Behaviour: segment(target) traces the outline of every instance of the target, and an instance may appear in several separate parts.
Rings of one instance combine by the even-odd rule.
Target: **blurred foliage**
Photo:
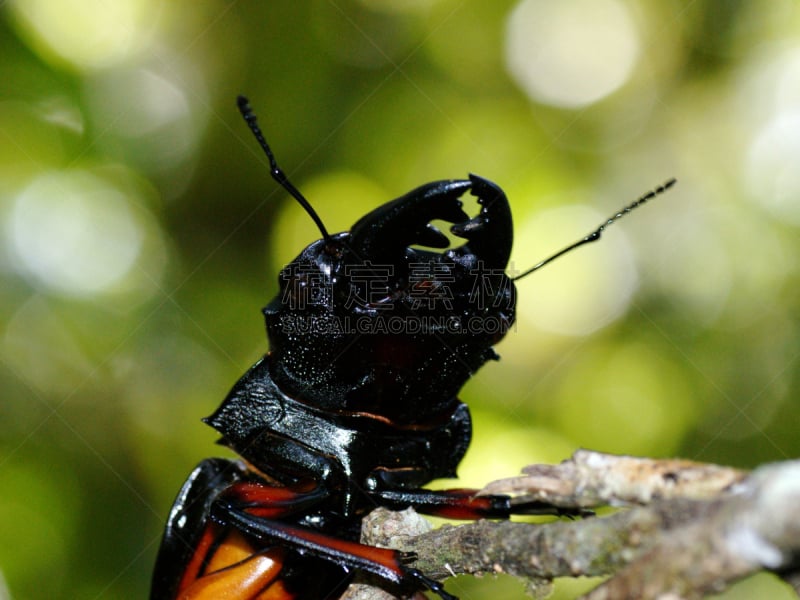
[[[515,473],[526,463],[561,460],[577,447],[654,456],[681,456],[747,467],[800,454],[798,394],[800,195],[800,10],[793,0],[564,1],[360,0],[270,2],[114,0],[11,0],[0,4],[0,295],[0,598],[143,598],[168,508],[185,475],[201,458],[225,452],[199,418],[212,412],[234,381],[267,349],[259,310],[276,291],[278,269],[318,235],[307,217],[271,180],[264,160],[234,107],[237,93],[248,94],[282,165],[334,230],[346,229],[363,212],[426,181],[478,173],[503,185],[515,211],[517,235],[514,264],[519,271],[584,234],[619,207],[674,175],[677,188],[608,230],[603,240],[520,282],[517,329],[497,348],[504,360],[487,366],[462,393],[475,413],[475,441],[461,472],[467,485]],[[447,586],[469,598],[523,595],[519,582],[459,578]],[[742,584],[724,597],[783,597],[782,586],[766,575]],[[562,585],[556,595],[569,598],[575,586]]]

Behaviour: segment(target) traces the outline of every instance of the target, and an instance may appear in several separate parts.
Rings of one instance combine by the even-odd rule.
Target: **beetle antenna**
[[[583,238],[568,246],[549,257],[543,260],[521,274],[512,278],[514,282],[530,274],[572,250],[585,244],[599,240],[605,229],[634,209],[671,188],[677,181],[674,177],[660,186],[650,191],[642,196],[634,202],[626,206],[610,217],[595,230]]]
[[[278,165],[271,149],[263,135],[248,100],[244,95],[238,95],[237,100],[238,108],[248,126],[254,135],[269,160],[271,176],[288,192],[294,197],[310,216],[319,229],[326,243],[330,242],[330,236],[321,219],[308,201],[296,187],[291,183],[286,175]]]

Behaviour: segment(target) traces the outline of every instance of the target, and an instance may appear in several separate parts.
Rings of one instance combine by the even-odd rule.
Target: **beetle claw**
[[[465,222],[454,224],[451,228],[452,233],[469,241],[456,251],[460,254],[474,254],[477,259],[483,261],[489,269],[505,269],[509,261],[513,239],[513,226],[510,208],[506,195],[497,185],[477,175],[470,174],[471,192],[477,199],[482,208],[477,216]]]

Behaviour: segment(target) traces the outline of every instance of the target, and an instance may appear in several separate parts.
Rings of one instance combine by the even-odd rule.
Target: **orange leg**
[[[273,548],[265,552],[258,553],[242,535],[234,531],[220,544],[216,546],[213,555],[209,557],[200,556],[199,561],[207,563],[202,574],[196,573],[196,578],[190,581],[184,580],[177,596],[178,600],[217,600],[223,598],[227,600],[290,600],[294,597],[283,586],[278,578],[283,567],[284,550],[280,548]],[[199,553],[209,550],[207,546],[198,548]]]

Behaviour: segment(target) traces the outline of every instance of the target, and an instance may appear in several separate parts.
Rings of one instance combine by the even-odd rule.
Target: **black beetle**
[[[280,170],[245,98],[239,97],[239,108],[269,158],[272,176],[299,201],[319,227],[323,238],[310,245],[280,273],[280,294],[263,310],[271,350],[238,381],[216,412],[205,420],[243,460],[204,459],[182,487],[169,516],[152,580],[151,599],[318,599],[339,597],[356,572],[395,593],[412,593],[428,588],[444,599],[453,599],[438,582],[407,566],[411,556],[358,543],[361,518],[377,506],[400,509],[412,506],[420,512],[463,519],[506,518],[512,513],[558,513],[553,508],[536,503],[512,506],[508,496],[475,496],[476,490],[431,491],[421,488],[432,479],[452,477],[471,440],[470,410],[456,396],[468,378],[488,360],[498,358],[493,349],[515,320],[515,285],[505,273],[514,236],[508,198],[498,186],[478,176],[428,183],[366,214],[345,233],[330,235],[310,205]],[[598,230],[529,270],[534,270],[576,246],[598,239],[603,229],[621,215],[672,185],[673,179],[608,220]],[[466,242],[450,249],[448,238],[429,223],[435,219],[451,223],[451,231]],[[465,214],[459,198],[469,191],[482,206],[475,218]]]

